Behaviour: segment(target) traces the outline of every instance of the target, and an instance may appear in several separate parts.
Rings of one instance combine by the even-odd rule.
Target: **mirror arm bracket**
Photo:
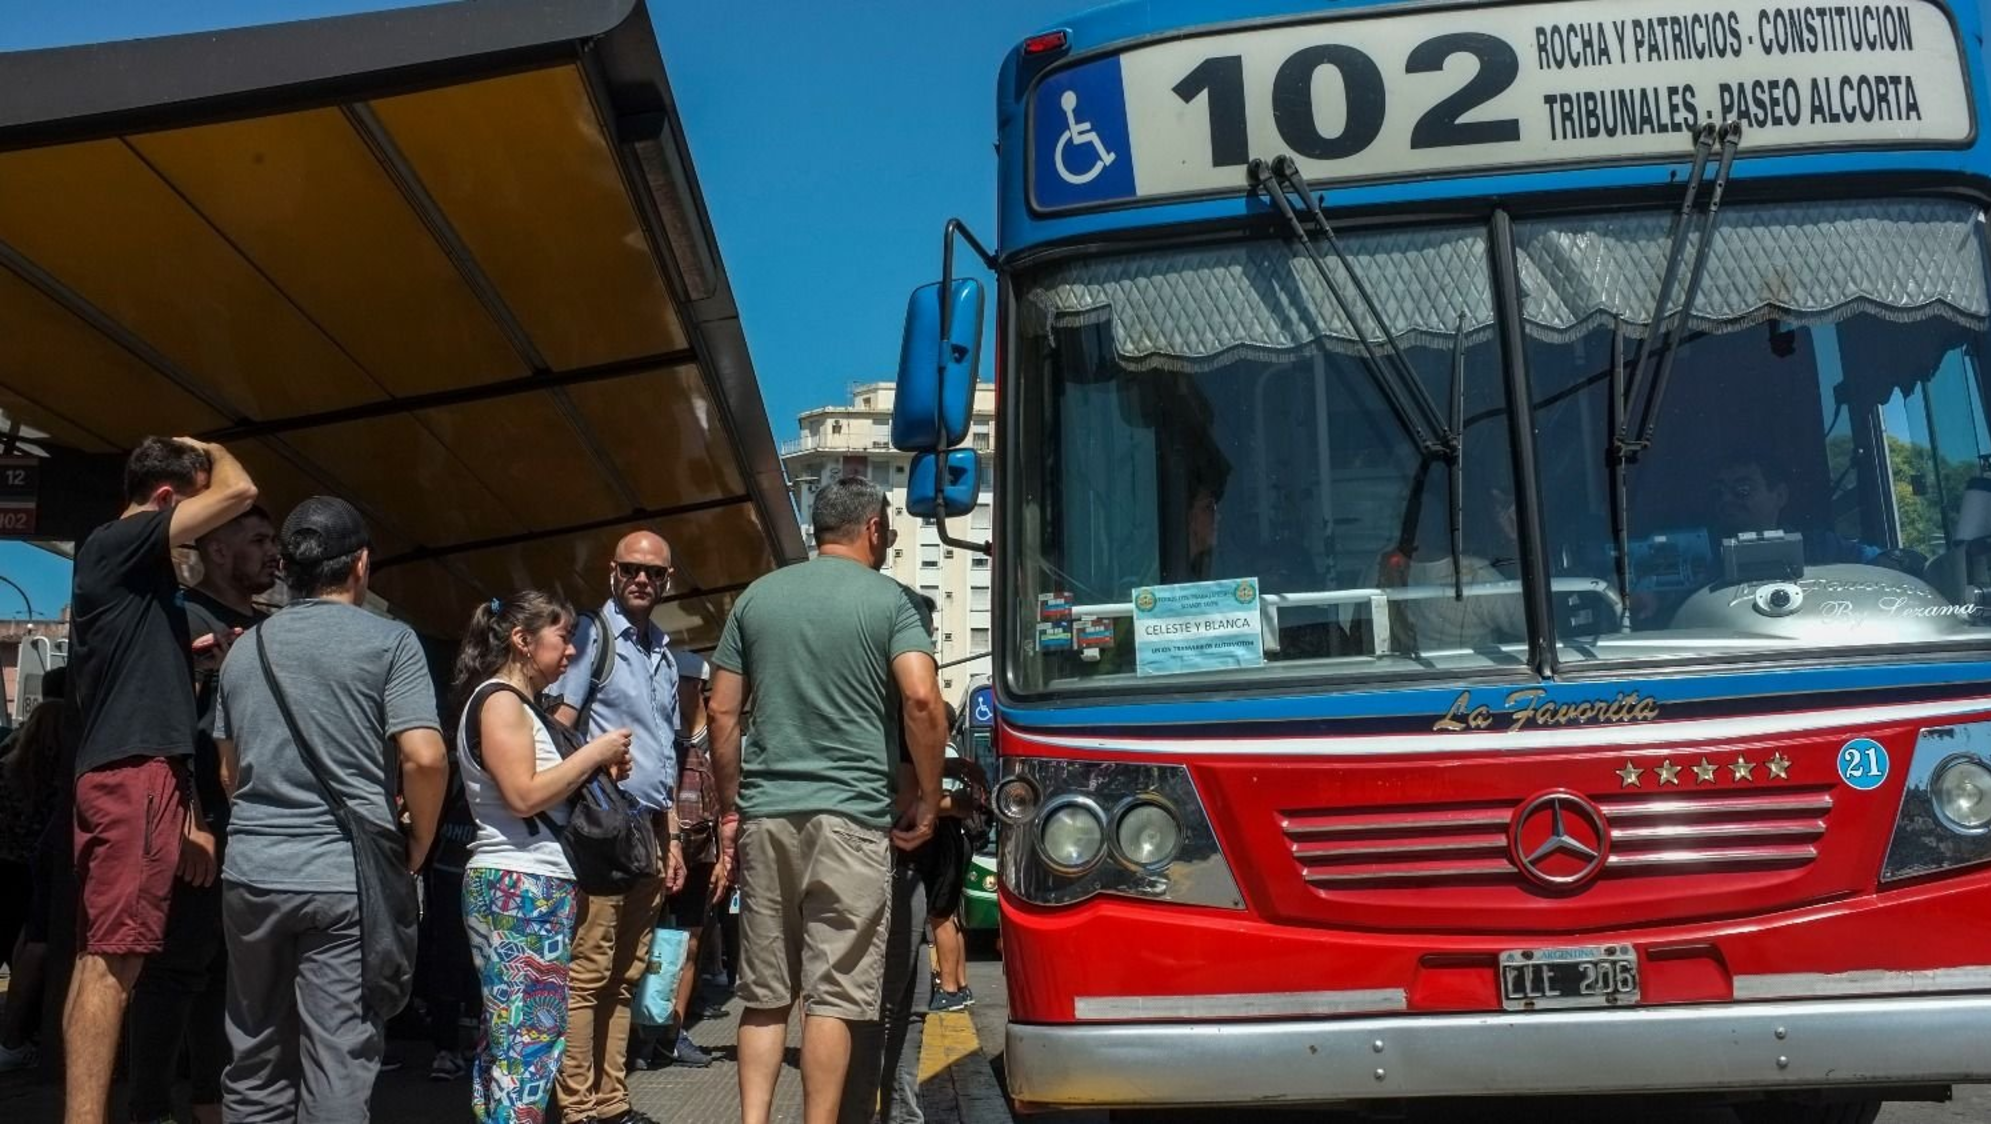
[[[960,218],[950,218],[944,227],[940,301],[938,375],[944,382],[945,372],[955,358],[951,349],[953,308],[952,289],[956,238],[966,243],[988,270],[997,271],[997,259]],[[977,543],[957,538],[949,532],[944,504],[935,513],[934,521],[941,543],[952,548],[969,550],[992,556],[992,542]],[[936,395],[936,433],[945,435],[944,396]],[[946,448],[935,448],[934,454],[943,464],[936,464],[936,472],[941,472],[947,452]]]
[[[935,523],[941,543],[951,548],[968,550],[984,555],[993,556],[993,544],[989,541],[977,542],[956,538],[947,529],[944,514],[936,514]]]

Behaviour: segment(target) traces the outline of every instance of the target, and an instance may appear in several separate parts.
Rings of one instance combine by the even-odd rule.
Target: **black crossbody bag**
[[[561,825],[544,813],[524,819],[528,835],[537,836],[543,829],[559,842],[580,891],[593,896],[621,896],[640,882],[660,876],[659,850],[651,819],[610,777],[598,769],[568,800],[568,821]],[[580,735],[545,714],[535,701],[508,684],[490,682],[478,688],[469,700],[461,723],[465,746],[478,769],[486,769],[481,748],[481,708],[491,695],[501,690],[517,695],[538,724],[545,728],[561,758],[569,758],[583,746]]]
[[[354,811],[328,781],[329,770],[312,745],[306,740],[277,678],[260,627],[255,630],[257,651],[265,680],[297,748],[332,809],[336,821],[353,848],[361,930],[363,1006],[370,1017],[383,1023],[400,1012],[409,1000],[413,983],[420,913],[419,892],[415,876],[407,871],[407,844],[398,827],[374,821]],[[393,811],[392,793],[384,792],[391,815]]]

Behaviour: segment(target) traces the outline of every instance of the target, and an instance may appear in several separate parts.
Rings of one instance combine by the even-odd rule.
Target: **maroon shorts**
[[[188,799],[184,763],[173,759],[133,757],[83,773],[77,780],[75,796],[75,852],[78,911],[78,951],[101,955],[148,955],[162,950],[179,857]]]

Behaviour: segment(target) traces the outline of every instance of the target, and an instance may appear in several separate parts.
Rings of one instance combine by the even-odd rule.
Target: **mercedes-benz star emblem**
[[[1511,857],[1517,868],[1534,882],[1546,887],[1568,890],[1586,884],[1604,869],[1610,849],[1609,828],[1601,810],[1584,797],[1564,789],[1541,793],[1522,804],[1511,821],[1509,836]]]

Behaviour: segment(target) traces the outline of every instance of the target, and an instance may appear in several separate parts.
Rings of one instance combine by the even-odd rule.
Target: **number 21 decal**
[[[1875,789],[1886,781],[1890,764],[1886,749],[1872,739],[1860,738],[1848,742],[1838,751],[1837,766],[1840,777],[1849,786],[1863,791]]]

